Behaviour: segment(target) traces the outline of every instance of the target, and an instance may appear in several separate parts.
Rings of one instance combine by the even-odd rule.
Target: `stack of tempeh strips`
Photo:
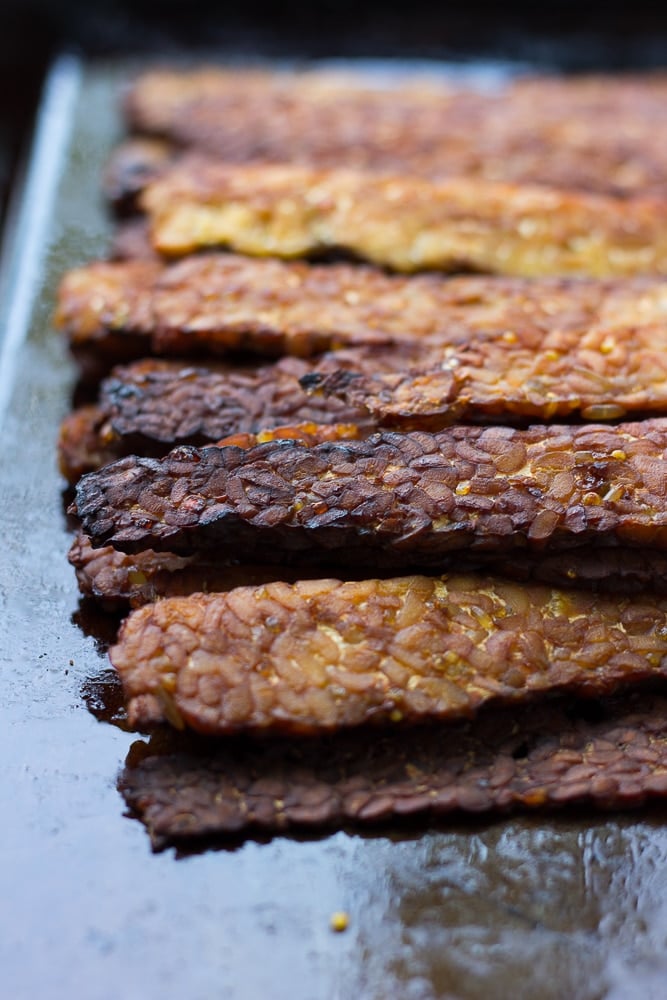
[[[82,527],[69,553],[83,593],[109,608],[134,608],[110,656],[122,680],[131,725],[185,730],[131,755],[120,787],[159,845],[184,837],[373,821],[406,815],[578,803],[624,806],[667,794],[667,598],[667,327],[667,156],[657,123],[667,118],[667,76],[521,80],[486,94],[411,78],[398,89],[336,74],[207,70],[146,73],[125,102],[132,139],[115,154],[106,176],[107,192],[121,214],[116,261],[96,262],[64,276],[57,313],[89,386],[103,377],[97,401],[68,416],[61,430],[60,468],[77,490],[74,508]],[[344,252],[367,263],[290,261]]]

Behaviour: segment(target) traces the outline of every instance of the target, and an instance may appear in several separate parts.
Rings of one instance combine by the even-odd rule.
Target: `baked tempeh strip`
[[[80,407],[67,415],[61,422],[58,439],[58,463],[60,472],[70,485],[74,485],[83,474],[103,467],[119,457],[118,451],[107,440],[103,430],[106,420],[106,414],[99,406],[90,404]]]
[[[221,560],[213,553],[211,559],[204,555],[184,557],[169,553],[158,553],[148,550],[129,556],[110,547],[92,548],[89,539],[78,531],[67,556],[75,571],[82,596],[96,600],[105,610],[111,611],[140,606],[161,597],[185,595],[198,591],[225,591],[237,586],[271,581],[276,579],[295,580],[298,572],[275,564],[267,566],[239,564],[233,560]],[[337,424],[321,425],[304,423],[264,430],[257,434],[239,432],[222,440],[220,445],[233,445],[239,448],[251,448],[264,441],[289,439],[298,440],[311,447],[322,441],[353,438],[360,432],[356,425]],[[84,440],[77,449],[71,448],[59,456],[63,472],[76,472],[75,459],[80,469],[86,459]],[[98,414],[97,407],[83,408],[73,416],[85,425],[86,409]],[[90,461],[107,456],[92,450],[87,457]],[[646,578],[644,568],[638,567],[642,579]]]
[[[504,338],[508,349],[537,349],[546,337],[554,349],[572,349],[585,335],[618,338],[621,346],[635,328],[667,324],[667,282],[656,278],[606,280],[549,278],[532,280],[497,277],[388,276],[371,268],[251,259],[225,254],[194,257],[166,267],[153,261],[98,262],[69,272],[60,285],[56,318],[76,350],[91,346],[111,357],[131,352],[176,354],[182,357],[199,353],[216,354],[239,348],[272,354],[312,355],[331,348],[362,346],[381,347],[399,342],[415,347],[427,343],[462,348],[472,340]]]
[[[244,585],[253,585],[278,579],[292,581],[303,578],[303,571],[277,564],[260,566],[235,563],[228,565],[205,552],[188,558],[149,550],[129,555],[108,546],[93,548],[88,538],[79,531],[71,547],[68,558],[75,570],[80,590],[83,595],[98,602],[107,610],[119,610],[141,606],[162,597],[183,596],[197,592],[218,592]],[[454,554],[452,561],[457,570],[492,571],[510,579],[544,583],[560,587],[585,587],[601,593],[635,594],[650,591],[667,594],[667,555],[651,550],[619,550],[608,548],[575,550],[566,554],[546,555],[515,555],[510,559]],[[326,569],[321,565],[312,571],[318,577]]]
[[[599,697],[622,683],[667,675],[667,599],[605,598],[588,593],[514,584],[474,576],[414,577],[350,582],[319,580],[239,588],[229,593],[166,599],[131,613],[109,655],[123,683],[130,725],[143,727],[164,721],[216,737],[242,731],[281,731],[313,733],[373,723],[411,722],[468,717],[488,702],[520,703],[537,694],[569,692]]]
[[[573,415],[592,420],[618,419],[630,414],[664,414],[667,410],[667,323],[641,326],[593,327],[582,333],[557,329],[549,330],[538,344],[523,342],[511,333],[438,350],[424,350],[422,359],[416,358],[397,372],[354,370],[353,365],[332,374],[308,374],[301,380],[304,387],[343,401],[350,407],[367,409],[376,425],[436,430],[463,418],[473,421],[564,418]]]
[[[172,130],[182,124],[183,114],[196,114],[201,106],[218,107],[220,118],[240,107],[239,114],[243,114],[250,103],[257,99],[265,101],[275,99],[288,109],[298,104],[318,106],[338,105],[341,101],[365,115],[364,103],[373,114],[385,112],[399,118],[414,111],[416,107],[433,105],[440,113],[445,103],[463,91],[432,75],[402,74],[391,83],[391,79],[379,87],[377,78],[373,74],[345,71],[314,69],[293,72],[259,67],[232,67],[205,66],[192,70],[161,68],[142,73],[127,92],[123,105],[128,128],[144,133],[165,135],[173,139]]]
[[[569,314],[569,323],[597,318],[612,322],[613,304],[632,314],[638,295],[646,296],[649,318],[659,307],[666,285],[649,279],[626,289],[611,283],[550,281],[537,290],[527,282],[473,278],[447,280],[433,274],[408,278],[388,275],[370,268],[338,264],[328,266],[270,260],[254,260],[226,253],[194,257],[166,267],[154,261],[97,262],[67,273],[60,286],[56,319],[75,349],[92,344],[99,347],[122,338],[132,341],[132,349],[182,355],[249,349],[259,353],[308,355],[339,346],[382,346],[400,341],[412,342],[431,338],[459,342],[472,330],[502,330],[518,326],[534,330],[553,323],[553,311]],[[575,320],[572,311],[582,310]]]
[[[146,187],[140,204],[150,220],[153,246],[165,256],[180,256],[198,250],[223,246],[248,255],[294,258],[340,249],[378,265],[405,272],[425,270],[470,270],[530,277],[574,274],[604,277],[667,273],[667,202],[655,200],[624,201],[610,197],[464,178],[432,182],[408,175],[385,177],[359,171],[317,169],[287,165],[231,166],[193,155]]]
[[[308,564],[325,556],[342,564],[404,568],[439,567],[452,552],[466,550],[505,554],[521,548],[551,553],[590,544],[667,549],[667,420],[657,419],[619,425],[533,426],[525,430],[457,426],[436,433],[381,431],[364,440],[322,444],[309,448],[293,441],[273,442],[243,451],[235,448],[177,448],[162,460],[128,457],[81,479],[73,509],[96,546],[108,543],[128,552],[149,548],[185,554],[215,548],[243,558],[279,559]]]
[[[307,425],[354,424],[347,436],[359,436],[370,431],[373,425],[364,409],[350,407],[340,401],[307,395],[299,385],[299,378],[312,371],[312,365],[297,358],[286,358],[274,364],[254,368],[235,366],[199,367],[180,362],[157,359],[145,359],[114,370],[101,386],[98,405],[74,411],[62,422],[58,446],[61,471],[72,484],[84,473],[127,454],[161,456],[177,445],[214,443],[235,434],[254,434],[279,427]],[[364,358],[360,355],[354,361],[363,366]],[[341,363],[345,361],[346,353],[341,351]]]
[[[138,197],[148,183],[157,178],[174,163],[176,154],[171,145],[163,140],[142,137],[126,140],[113,151],[106,167],[103,178],[103,190],[105,195],[112,203],[120,215],[125,215],[135,211]]]
[[[208,560],[204,557],[181,557],[166,553],[143,552],[130,556],[108,547],[94,550],[85,536],[78,532],[68,553],[68,560],[75,569],[78,584],[82,595],[97,602],[107,612],[123,611],[131,607],[139,607],[164,597],[184,596],[197,592],[224,592],[242,585],[258,585],[279,579],[292,581],[297,579],[295,573],[276,566],[250,566],[224,562],[216,559]]]
[[[126,106],[130,128],[167,138],[178,146],[206,151],[227,162],[295,162],[328,167],[351,167],[435,177],[456,175],[553,186],[629,196],[636,194],[667,195],[667,160],[660,125],[667,123],[665,76],[544,78],[495,85],[492,93],[412,76],[383,80],[383,89],[370,76],[323,73],[264,73],[207,69],[194,73],[144,73],[131,92]],[[138,178],[156,167],[156,150],[148,146],[142,168],[136,147],[120,152],[115,171],[114,194],[136,192]]]
[[[151,333],[154,323],[150,291],[164,269],[159,261],[141,259],[124,262],[120,264],[101,262],[68,272],[61,282],[58,293],[58,302],[54,323],[66,330],[72,350],[92,348],[98,367],[107,368],[114,362],[134,359],[151,353]]]
[[[365,826],[413,817],[432,822],[451,814],[561,808],[571,804],[605,809],[635,807],[667,795],[667,698],[635,692],[595,703],[594,722],[585,707],[550,700],[549,704],[484,712],[472,722],[404,729],[397,733],[373,732],[372,745],[365,730],[314,740],[233,741],[216,745],[176,734],[133,744],[118,785],[127,803],[146,826],[155,849],[197,837],[248,836],[256,832],[330,829],[346,825]]]

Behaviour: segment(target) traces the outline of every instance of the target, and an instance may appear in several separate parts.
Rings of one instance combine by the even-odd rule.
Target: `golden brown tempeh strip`
[[[365,724],[468,717],[486,702],[521,702],[538,693],[606,694],[622,682],[667,675],[667,599],[610,599],[582,592],[512,584],[473,576],[415,577],[342,583],[324,580],[236,589],[228,594],[166,599],[129,615],[109,656],[123,683],[131,725],[142,727],[163,721],[213,735],[262,730],[315,733]]]
[[[378,80],[369,75],[321,72],[289,73],[206,69],[195,72],[152,72],[143,75],[134,86],[126,105],[130,127],[168,138],[179,147],[203,150],[227,162],[296,162],[325,167],[350,167],[442,178],[455,175],[553,186],[626,196],[636,194],[667,195],[667,159],[660,126],[667,122],[665,76],[545,78],[496,84],[493,93],[413,75]],[[134,149],[120,153],[114,192],[130,198],[137,188],[137,174],[150,173],[156,162],[155,150],[149,147],[143,168]]]
[[[582,333],[554,328],[546,333],[538,345],[521,343],[519,337],[511,331],[496,337],[424,353],[399,372],[355,371],[352,365],[336,373],[305,375],[302,386],[346,402],[350,407],[367,409],[376,425],[435,430],[462,419],[478,421],[536,418],[546,420],[574,415],[590,420],[616,420],[632,413],[661,415],[667,411],[667,323],[642,326],[592,327]]]
[[[127,803],[146,826],[155,849],[197,837],[251,836],[255,831],[318,830],[348,825],[367,826],[414,817],[433,822],[451,814],[559,808],[570,804],[605,809],[635,807],[667,796],[667,698],[628,692],[589,706],[550,700],[547,704],[482,712],[474,721],[373,733],[371,753],[367,731],[355,731],[317,740],[224,741],[216,745],[182,734],[161,732],[147,744],[138,741],[132,747],[118,785]]]
[[[68,272],[61,282],[58,294],[58,303],[54,319],[55,324],[66,330],[71,348],[75,355],[82,351],[82,368],[92,382],[110,368],[113,363],[135,359],[151,352],[151,333],[153,326],[153,313],[150,290],[163,270],[160,261],[134,260],[116,264],[98,263]]]
[[[197,114],[204,107],[212,113],[218,108],[218,117],[237,108],[240,114],[256,101],[279,101],[288,113],[300,106],[334,107],[342,104],[356,109],[359,115],[384,114],[398,120],[422,108],[442,114],[449,101],[470,99],[469,107],[484,106],[485,99],[495,100],[494,95],[454,86],[444,78],[433,74],[405,73],[377,74],[349,70],[319,69],[285,71],[255,67],[224,67],[206,66],[191,70],[165,68],[144,72],[137,78],[125,97],[124,110],[128,126],[135,131],[171,135],[172,129],[177,128],[185,113]],[[637,81],[646,81],[647,97],[653,89],[657,97],[660,92],[660,75],[637,76]]]
[[[405,272],[464,269],[520,276],[542,276],[575,274],[601,277],[667,273],[667,202],[644,200],[626,202],[616,198],[463,178],[432,182],[407,175],[388,177],[358,171],[320,170],[297,166],[230,166],[193,155],[149,185],[141,196],[141,206],[150,219],[153,244],[160,253],[174,257],[202,249],[223,246],[252,256],[303,257],[338,248],[378,265]]]
[[[163,68],[141,73],[125,97],[124,110],[129,127],[143,132],[169,134],[182,120],[184,114],[195,113],[202,104],[218,105],[221,114],[230,113],[241,104],[241,111],[254,99],[276,99],[289,108],[293,102],[310,103],[318,106],[348,102],[351,107],[362,108],[365,100],[376,113],[385,104],[387,113],[398,116],[414,110],[416,105],[427,106],[434,103],[437,110],[441,110],[444,101],[455,96],[460,90],[431,75],[401,75],[388,92],[394,100],[388,100],[386,89],[378,87],[378,80],[371,75],[349,71],[324,70],[284,71],[259,67],[229,67],[204,66],[193,70]]]
[[[186,554],[213,548],[244,558],[289,560],[307,565],[325,557],[340,564],[401,569],[446,567],[453,552],[464,550],[500,556],[523,550],[551,553],[591,545],[667,549],[667,419],[655,419],[629,424],[564,426],[536,425],[526,428],[456,426],[435,433],[382,431],[362,440],[327,443],[308,448],[294,441],[272,442],[247,450],[231,448],[178,448],[161,460],[127,457],[81,479],[74,508],[95,546],[109,543],[127,552],[149,548]]]
[[[111,356],[128,340],[133,351],[176,354],[219,353],[243,347],[261,353],[311,355],[325,349],[364,345],[377,347],[399,343],[418,348],[426,343],[460,349],[487,339],[513,350],[538,350],[547,337],[553,349],[571,348],[585,337],[615,340],[624,343],[634,329],[667,325],[667,282],[658,278],[608,279],[515,279],[500,277],[389,276],[371,268],[251,259],[225,254],[214,254],[187,259],[166,267],[150,261],[98,262],[68,273],[60,285],[56,318],[76,350],[91,345]]]

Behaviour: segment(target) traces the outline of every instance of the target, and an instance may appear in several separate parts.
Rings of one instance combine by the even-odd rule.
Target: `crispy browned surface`
[[[366,826],[407,817],[421,817],[426,822],[457,813],[478,813],[582,805],[605,809],[634,807],[667,794],[667,698],[655,695],[625,695],[596,704],[593,719],[589,708],[560,702],[484,713],[472,722],[401,730],[399,734],[355,732],[317,740],[246,741],[217,744],[164,734],[133,746],[118,784],[128,804],[146,825],[155,849],[194,837],[251,835],[255,831],[277,832],[292,829],[326,829],[345,825]]]
[[[313,266],[301,263],[250,259],[223,253],[192,258],[162,269],[151,262],[95,263],[69,273],[61,283],[56,319],[75,346],[116,337],[150,336],[153,352],[187,354],[243,348],[266,353],[312,354],[321,350],[348,344],[382,345],[405,339],[443,338],[462,339],[471,328],[502,327],[511,324],[549,322],[548,313],[536,305],[537,294],[525,283],[490,283],[485,279],[446,281],[436,276],[390,277],[372,269],[347,265]],[[554,283],[541,290],[552,296],[551,307],[580,308],[585,315],[603,307],[606,297],[625,293],[594,284],[583,287]],[[647,295],[655,294],[653,285],[647,285]]]
[[[255,368],[224,366],[209,368],[190,366],[186,363],[146,359],[129,366],[116,369],[103,384],[100,393],[100,404],[106,412],[114,434],[120,437],[136,436],[169,445],[176,442],[197,443],[215,441],[234,433],[255,433],[281,426],[306,422],[323,424],[361,421],[363,410],[340,405],[330,406],[326,400],[308,397],[299,386],[299,379],[312,370],[312,364],[297,358],[289,358]]]
[[[60,284],[57,320],[76,348],[100,346],[108,357],[128,340],[133,351],[139,345],[147,352],[185,355],[222,352],[239,347],[259,352],[307,355],[342,346],[382,346],[399,343],[421,350],[423,345],[473,350],[481,339],[493,341],[499,350],[536,352],[546,340],[555,349],[571,349],[581,342],[591,343],[596,364],[607,360],[607,345],[619,341],[608,362],[612,365],[634,329],[654,327],[657,339],[667,316],[667,284],[660,279],[638,278],[621,280],[549,279],[530,280],[493,277],[389,276],[369,268],[249,259],[220,253],[191,258],[165,268],[150,262],[95,263],[69,273]]]
[[[75,485],[84,474],[101,468],[129,451],[128,440],[113,438],[109,440],[103,432],[107,426],[106,419],[99,407],[89,406],[75,411],[62,422],[58,444],[60,471],[70,484]],[[304,421],[296,424],[284,424],[256,431],[237,431],[213,442],[219,447],[232,446],[246,449],[271,441],[297,440],[310,448],[319,443],[363,438],[371,431],[364,424],[339,422],[326,424]],[[133,451],[140,450],[142,454],[150,453],[165,454],[169,448],[169,444],[160,449],[159,442],[149,442],[145,448],[138,448],[136,439]]]
[[[62,278],[54,322],[67,331],[71,347],[81,366],[85,379],[95,381],[115,362],[135,359],[151,351],[151,310],[149,290],[161,272],[163,266],[157,261],[137,260],[124,262],[122,267],[101,263],[70,271]]]
[[[610,197],[466,178],[432,182],[409,175],[379,177],[368,172],[275,165],[232,166],[192,155],[146,187],[140,204],[149,217],[154,247],[166,256],[178,256],[202,249],[223,246],[254,256],[301,257],[338,249],[397,271],[412,272],[429,269],[478,271],[523,276],[580,274],[603,277],[667,272],[667,202],[655,200],[624,201]]]
[[[82,408],[67,417],[62,424],[58,447],[61,472],[71,482],[76,482],[82,474],[129,453],[160,457],[178,444],[201,444],[218,442],[231,435],[256,434],[262,431],[306,425],[348,424],[350,428],[346,436],[359,436],[373,427],[365,410],[321,397],[308,397],[297,380],[313,370],[311,364],[296,358],[286,358],[274,364],[257,368],[222,366],[204,368],[190,366],[185,362],[145,359],[123,367],[117,367],[101,386],[98,406]],[[319,441],[327,437],[319,429]]]
[[[305,447],[295,442],[272,442],[247,450],[231,448],[177,448],[162,460],[129,457],[81,478],[75,508],[95,546],[108,543],[128,552],[149,548],[186,553],[213,547],[249,558],[259,552],[263,558],[315,561],[324,554],[340,563],[388,567],[437,567],[456,550],[506,553],[520,549],[555,552],[589,544],[667,548],[666,481],[667,420],[654,419],[633,424],[565,426],[535,425],[525,430],[458,426],[435,433],[382,431],[362,440]]]
[[[614,324],[592,326],[586,330],[564,329],[555,324],[536,344],[509,331],[493,339],[487,338],[425,354],[424,359],[396,373],[344,370],[327,375],[307,375],[301,384],[345,401],[350,407],[365,407],[379,425],[437,429],[460,419],[487,420],[495,419],[567,417],[573,415],[595,420],[618,419],[632,413],[663,414],[667,409],[667,323],[632,325],[618,315]],[[639,296],[634,305],[637,318],[642,313]]]
[[[625,599],[464,576],[415,577],[347,582],[324,580],[239,588],[227,594],[165,599],[129,615],[109,656],[122,679],[131,724],[141,727],[163,721],[215,736],[242,731],[330,731],[363,724],[467,717],[487,702],[520,702],[538,693],[572,692],[601,696],[622,682],[667,674],[667,600],[657,598]]]
[[[228,162],[295,162],[323,166],[342,166],[440,177],[456,175],[546,185],[626,196],[638,193],[667,196],[667,155],[661,135],[667,119],[665,76],[546,79],[522,80],[484,93],[411,77],[383,90],[369,85],[362,76],[321,73],[268,73],[209,69],[192,73],[165,72],[144,74],[135,85],[126,107],[132,128],[167,137],[179,146],[202,149]],[[132,175],[127,188],[137,190]]]
[[[265,111],[273,107],[283,112],[285,133],[297,125],[290,120],[290,112],[302,108],[304,116],[309,114],[309,108],[339,107],[371,124],[370,116],[391,116],[396,124],[420,107],[426,109],[432,106],[435,113],[441,113],[447,102],[461,92],[441,82],[417,76],[403,78],[388,91],[392,99],[369,78],[359,74],[327,71],[285,72],[257,69],[203,67],[194,71],[157,70],[141,74],[125,99],[125,114],[130,127],[141,132],[162,134],[176,139],[174,132],[181,127],[186,133],[190,128],[183,120],[183,116],[224,119],[241,132],[246,115],[259,105]],[[276,124],[267,120],[264,127],[267,137],[272,134]],[[320,135],[320,143],[328,143],[327,135]],[[479,103],[473,96],[470,105]],[[320,118],[320,132],[325,132]]]

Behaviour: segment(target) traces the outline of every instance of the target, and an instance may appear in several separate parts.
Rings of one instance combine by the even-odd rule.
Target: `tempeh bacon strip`
[[[242,258],[222,253],[190,258],[167,267],[154,261],[97,262],[68,273],[60,285],[56,318],[75,350],[91,347],[109,357],[151,353],[185,356],[249,349],[257,353],[309,356],[330,348],[396,346],[420,351],[429,347],[476,350],[506,348],[510,353],[549,351],[565,354],[588,342],[592,366],[615,366],[635,330],[649,329],[659,351],[667,318],[667,282],[648,277],[619,280],[553,279],[526,280],[495,277],[390,276],[370,268]]]
[[[70,484],[75,484],[83,474],[105,466],[119,457],[119,452],[107,439],[104,429],[106,414],[98,405],[87,405],[78,408],[66,416],[61,423],[58,438],[58,464],[61,473]]]
[[[660,125],[667,120],[665,75],[546,78],[497,83],[492,93],[411,74],[378,86],[372,75],[320,72],[280,73],[206,68],[195,72],[160,71],[143,74],[132,88],[125,106],[130,127],[148,135],[165,137],[177,147],[203,150],[227,162],[294,162],[331,167],[351,167],[435,177],[458,175],[594,191],[624,196],[646,193],[662,197],[667,193],[667,163]],[[112,193],[126,203],[137,190],[138,182],[162,164],[159,146],[132,147],[119,153],[112,174]]]
[[[382,431],[364,440],[328,443],[307,447],[295,441],[271,442],[246,450],[234,448],[177,448],[162,460],[128,457],[81,479],[73,509],[96,546],[108,543],[128,552],[149,548],[186,554],[212,548],[245,558],[289,560],[305,564],[327,558],[340,564],[408,568],[442,566],[452,552],[463,550],[502,554],[528,548],[540,552],[555,552],[588,545],[667,548],[667,420],[655,419],[632,424],[564,426],[535,425],[523,431],[505,427],[454,427],[435,433]]]
[[[365,408],[377,425],[435,430],[461,419],[477,421],[563,418],[575,415],[590,420],[617,420],[631,413],[660,414],[667,412],[667,323],[614,329],[594,327],[581,334],[559,330],[548,331],[539,344],[522,344],[516,335],[507,333],[468,344],[427,351],[397,372],[354,370],[353,364],[332,374],[308,374],[301,379],[303,387],[343,401],[350,407]]]
[[[295,358],[285,358],[277,363],[253,368],[236,366],[193,367],[185,362],[147,359],[114,369],[101,386],[98,405],[81,408],[68,415],[62,423],[58,443],[60,467],[68,481],[75,483],[82,474],[130,453],[160,457],[177,445],[215,443],[232,435],[253,434],[278,428],[322,426],[318,440],[328,439],[323,426],[335,424],[348,426],[347,437],[362,436],[373,428],[366,411],[320,396],[308,396],[299,385],[299,378],[312,371],[312,364]],[[360,355],[353,362],[361,366],[369,361]],[[341,352],[340,364],[344,363],[347,353]],[[339,429],[334,436],[343,437]]]
[[[228,254],[214,254],[190,258],[167,267],[155,261],[97,262],[69,272],[60,284],[56,321],[66,332],[74,350],[92,345],[110,355],[114,350],[186,355],[248,349],[261,354],[309,355],[340,346],[384,346],[398,341],[411,343],[433,338],[454,343],[475,330],[526,329],[527,334],[554,323],[553,313],[566,314],[565,323],[599,320],[613,323],[614,305],[625,315],[632,312],[638,295],[647,299],[645,321],[650,321],[665,295],[664,284],[649,279],[627,289],[610,284],[551,281],[538,289],[525,282],[468,278],[451,281],[435,275],[411,277],[389,276],[370,268],[340,264],[324,266],[274,260],[256,260]]]
[[[274,833],[294,829],[317,831],[351,824],[361,827],[413,817],[432,822],[450,815],[587,806],[604,809],[631,808],[667,796],[667,700],[659,695],[624,694],[595,704],[594,722],[584,707],[557,700],[482,713],[472,721],[385,732],[375,729],[371,744],[365,729],[318,740],[266,740],[221,742],[216,745],[175,733],[169,741],[161,731],[156,742],[133,744],[118,785],[124,798],[148,829],[155,850],[196,837],[250,836],[256,831]]]
[[[260,566],[236,562],[228,563],[204,552],[187,557],[147,550],[132,554],[123,553],[109,546],[94,548],[83,532],[77,532],[68,557],[75,570],[81,593],[111,611],[141,606],[162,597],[183,596],[197,592],[225,591],[237,586],[281,580],[294,581],[304,576],[304,570],[287,567],[278,563]],[[650,591],[667,594],[667,555],[653,550],[597,549],[575,549],[564,554],[548,555],[515,554],[508,559],[453,553],[452,564],[459,570],[493,572],[510,579],[544,583],[560,587],[582,587],[602,593],[636,594]],[[365,575],[359,567],[355,573],[347,569],[347,579]],[[321,565],[312,569],[312,575],[321,577],[325,568]]]
[[[529,277],[572,274],[606,277],[667,273],[667,202],[646,200],[625,201],[605,196],[463,178],[432,182],[408,175],[388,177],[350,170],[321,170],[289,165],[231,166],[193,155],[147,186],[141,197],[141,207],[150,220],[153,246],[165,256],[180,256],[199,250],[224,246],[251,256],[301,257],[341,249],[362,259],[401,272],[428,270],[469,270]]]
[[[242,585],[256,585],[277,580],[297,580],[296,572],[274,565],[252,566],[202,557],[180,557],[172,554],[147,551],[130,556],[108,547],[93,549],[85,536],[77,532],[68,555],[68,560],[75,570],[80,591],[84,597],[94,600],[107,612],[125,611],[130,607],[139,607],[163,597],[184,596],[197,592],[224,592]]]
[[[237,588],[229,593],[166,599],[131,613],[109,655],[123,682],[130,724],[141,727],[164,721],[216,737],[242,731],[328,732],[373,722],[387,724],[468,717],[487,702],[520,703],[537,694],[566,692],[600,696],[622,683],[667,675],[667,599],[607,599],[589,593],[519,585],[471,576],[415,577],[351,582],[320,580]]]

